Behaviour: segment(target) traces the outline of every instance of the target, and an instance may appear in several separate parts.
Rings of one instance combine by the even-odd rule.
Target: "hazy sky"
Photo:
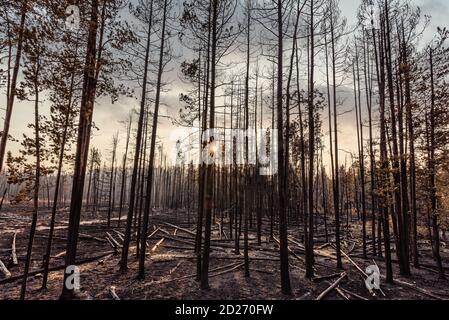
[[[118,102],[112,105],[109,99],[104,98],[96,101],[94,116],[94,120],[100,131],[96,132],[91,144],[100,148],[103,152],[103,154],[108,155],[110,148],[112,135],[118,130],[120,131],[120,151],[124,149],[124,140],[125,128],[118,122],[125,119],[130,109],[138,107],[138,100],[121,98]],[[425,35],[425,39],[430,39],[435,32],[437,26],[448,26],[447,20],[449,16],[449,0],[415,0],[414,2],[421,7],[424,14],[432,15],[432,22]],[[33,106],[29,103],[16,102],[11,124],[11,129],[10,133],[16,138],[21,139],[23,132],[30,133],[26,126],[33,121]],[[347,114],[340,118],[340,140],[342,149],[354,151],[356,147],[355,140],[356,133],[355,118],[355,114]],[[163,114],[168,113],[175,116],[180,107],[178,100],[179,93],[183,90],[178,86],[176,86],[176,72],[171,72],[165,80],[168,81],[173,81],[173,87],[171,91],[163,94],[163,99],[169,108],[164,108]],[[355,23],[355,16],[360,0],[341,0],[341,6],[343,15],[347,17],[350,24]],[[160,124],[158,134],[161,138],[166,139],[171,136],[173,140],[173,133],[176,129],[169,120],[163,119]],[[2,92],[0,95],[0,105],[2,117],[4,113],[5,97]],[[18,147],[18,143],[9,143],[7,148],[15,152]],[[175,70],[182,60],[182,58],[172,63],[172,66]],[[42,110],[46,110],[48,105],[44,101],[42,104]],[[352,102],[348,101],[348,108],[351,108]]]

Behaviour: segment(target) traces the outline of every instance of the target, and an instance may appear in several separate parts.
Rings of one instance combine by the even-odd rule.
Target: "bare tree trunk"
[[[306,246],[306,278],[311,279],[314,275],[313,265],[314,263],[314,241],[313,237],[314,231],[313,224],[314,226],[314,205],[313,201],[314,173],[314,166],[313,166],[315,150],[315,134],[314,111],[314,103],[315,85],[314,81],[315,61],[315,41],[314,10],[314,0],[311,0],[310,5],[310,23],[309,46],[310,53],[309,60],[309,86],[308,109],[309,151],[309,163],[308,186],[308,206],[306,219],[305,223],[308,224],[308,229],[305,238],[307,239]]]
[[[96,43],[98,26],[98,0],[92,0],[88,39],[87,41],[86,60],[84,74],[84,80],[79,122],[78,137],[74,170],[68,233],[67,242],[66,263],[66,268],[75,264],[81,211],[87,160],[89,149],[93,111],[97,82],[96,84],[95,73],[97,45]],[[64,278],[61,299],[69,300],[73,298],[74,292],[74,288],[67,288],[66,282],[70,274],[65,273]]]
[[[121,182],[120,199],[119,210],[118,227],[120,227],[122,213],[125,195],[126,184],[127,168],[127,161],[129,145],[130,138],[132,125],[132,113],[130,113],[128,122],[127,127],[126,144],[123,162],[121,177]]]
[[[277,115],[278,137],[278,181],[279,217],[280,257],[281,284],[282,294],[291,295],[291,288],[289,270],[288,244],[287,231],[286,208],[286,199],[285,166],[284,141],[284,132],[283,128],[284,124],[283,119],[283,14],[283,2],[280,0],[277,1],[278,51],[277,61],[278,65],[277,74]]]
[[[296,86],[298,94],[298,111],[299,115],[300,137],[300,159],[301,181],[301,186],[302,194],[300,195],[301,201],[301,208],[302,212],[301,219],[303,223],[304,241],[307,244],[307,218],[306,211],[308,210],[307,205],[307,199],[306,164],[306,160],[305,139],[303,117],[303,113],[301,105],[301,101],[302,97],[300,89],[300,83],[299,76],[300,78],[299,67],[299,54],[297,49],[296,51]]]
[[[250,277],[249,266],[248,243],[248,213],[251,209],[249,203],[249,190],[251,183],[250,171],[249,164],[249,140],[248,136],[245,136],[245,156],[244,179],[244,207],[243,211],[244,227],[244,271],[245,277]],[[250,69],[251,31],[251,0],[246,3],[247,6],[246,11],[247,18],[247,22],[246,29],[247,27],[246,60],[245,94],[244,102],[245,106],[245,130],[248,131],[249,127],[249,85]]]
[[[30,266],[33,244],[36,231],[37,222],[39,205],[39,193],[41,170],[40,138],[40,134],[39,132],[40,128],[39,123],[39,85],[38,87],[40,64],[39,57],[37,57],[36,68],[36,73],[34,82],[35,102],[34,110],[35,114],[35,146],[36,150],[35,183],[34,187],[33,206],[33,211],[32,220],[29,239],[28,240],[27,254],[24,269],[20,295],[20,299],[23,300],[25,299],[27,283],[28,274]]]
[[[359,159],[360,173],[361,193],[362,215],[362,234],[363,250],[363,254],[364,258],[367,258],[366,229],[366,207],[365,176],[365,171],[364,148],[364,142],[363,127],[361,105],[361,89],[360,78],[359,57],[357,45],[356,46],[356,68],[357,76],[358,98],[358,102],[356,107],[358,108],[358,121],[360,128],[359,130],[360,134],[360,148]]]
[[[410,271],[408,250],[407,233],[408,231],[406,221],[404,217],[405,214],[403,210],[400,189],[400,175],[399,156],[397,135],[396,122],[396,116],[393,78],[391,44],[390,36],[391,32],[390,27],[389,4],[387,0],[385,0],[385,21],[386,29],[385,46],[386,62],[388,86],[390,108],[392,140],[393,144],[393,158],[392,162],[393,168],[395,207],[397,220],[398,236],[398,247],[397,249],[401,274],[406,275],[410,275]]]
[[[445,279],[445,275],[440,252],[440,243],[438,219],[437,199],[436,188],[436,180],[435,141],[435,93],[434,76],[433,53],[432,47],[430,50],[430,70],[431,92],[430,128],[430,141],[429,176],[429,183],[431,206],[431,217],[433,236],[433,251],[439,272],[440,279]]]
[[[376,38],[376,32],[373,28],[373,37],[376,60],[376,69],[378,81],[380,106],[380,152],[381,172],[379,180],[379,187],[382,188],[382,201],[378,204],[381,210],[383,226],[386,269],[386,279],[387,283],[393,283],[392,264],[391,258],[390,237],[390,228],[389,226],[390,222],[388,210],[388,193],[389,183],[388,172],[389,168],[387,154],[387,143],[385,123],[385,80],[384,59],[384,55],[382,41],[383,43],[382,36],[379,42],[380,51],[378,56]]]
[[[418,238],[417,227],[417,212],[416,177],[415,154],[415,137],[413,120],[412,109],[411,95],[410,82],[411,78],[410,73],[410,68],[408,60],[408,53],[407,46],[405,41],[404,26],[402,26],[402,55],[405,68],[405,101],[407,125],[408,132],[409,152],[410,189],[411,207],[411,210],[413,222],[412,229],[413,229],[412,236],[412,242],[411,246],[412,248],[413,262],[415,267],[419,266]]]
[[[212,210],[213,204],[214,164],[208,164],[206,170],[205,176],[206,181],[205,188],[204,204],[203,202],[205,217],[205,235],[203,253],[203,258],[201,272],[201,289],[209,289],[209,283],[208,279],[209,265],[211,229]],[[217,25],[219,0],[212,0],[211,7],[212,7],[211,28],[211,52],[210,65],[211,69],[210,78],[210,85],[209,128],[213,130],[215,127],[215,103],[216,81],[217,46]],[[214,137],[210,137],[209,143],[213,142]]]
[[[122,250],[120,269],[124,273],[128,268],[128,258],[129,246],[131,238],[131,232],[135,203],[138,170],[142,141],[142,136],[145,112],[148,77],[149,61],[150,57],[151,35],[153,12],[153,1],[151,1],[150,8],[150,19],[148,24],[146,50],[144,65],[141,102],[137,132],[133,168],[130,187],[130,193],[125,234]]]
[[[212,6],[209,2],[208,19],[208,34],[206,55],[204,88],[205,94],[204,92],[202,123],[200,141],[200,149],[199,180],[198,210],[197,225],[195,246],[195,250],[197,257],[197,273],[196,280],[201,282],[202,274],[202,256],[201,252],[202,248],[203,232],[204,209],[206,181],[206,166],[201,155],[201,151],[205,146],[202,140],[202,136],[207,128],[207,120],[210,86],[210,70],[211,38],[212,31],[211,30],[211,22],[212,14],[211,10]]]
[[[333,99],[334,141],[334,153],[335,161],[334,159],[335,171],[334,200],[335,222],[336,246],[337,268],[342,269],[343,268],[341,256],[340,229],[340,177],[338,138],[338,124],[337,101],[336,74],[336,65],[335,42],[333,15],[332,13],[330,16],[331,40],[332,62],[332,77]],[[310,157],[310,167],[313,167],[313,161]],[[313,184],[313,173],[309,177]],[[315,58],[312,56],[312,64]],[[313,90],[313,85],[311,82],[311,86]],[[312,93],[312,100],[313,98],[313,91]]]
[[[153,114],[153,120],[151,140],[149,163],[146,192],[144,216],[141,232],[141,238],[140,247],[141,247],[139,259],[139,272],[138,276],[140,280],[145,278],[145,267],[146,247],[146,243],[148,235],[149,215],[151,208],[153,180],[154,174],[154,163],[156,143],[159,111],[162,82],[162,76],[164,69],[164,56],[166,32],[166,27],[168,0],[165,0],[163,10],[162,24],[158,71],[156,89],[155,107]]]
[[[111,221],[111,213],[112,215],[114,209],[112,203],[114,184],[115,163],[117,146],[118,142],[118,133],[113,137],[112,148],[112,157],[110,175],[109,191],[108,202],[108,217],[107,219],[108,227],[110,227]]]
[[[70,115],[72,111],[72,101],[74,89],[75,73],[75,69],[73,69],[72,74],[68,99],[67,108],[65,116],[65,120],[63,132],[61,142],[58,164],[53,201],[51,215],[50,227],[45,255],[44,266],[42,290],[47,288],[48,272],[49,264],[51,257],[51,250],[54,231],[56,214],[58,202],[59,193],[60,189],[60,183],[63,164],[67,139],[68,128],[70,119]],[[89,180],[89,187],[90,185],[90,178]]]
[[[8,86],[9,90],[8,95],[6,112],[4,122],[4,127],[1,135],[0,146],[0,172],[2,171],[3,165],[6,149],[6,145],[8,141],[9,132],[11,117],[12,115],[15,97],[17,93],[16,90],[22,53],[24,38],[26,15],[28,11],[28,2],[23,0],[22,1],[20,24],[17,42],[17,46],[14,66],[11,81],[8,75]],[[8,71],[9,74],[9,68]]]
[[[369,53],[369,43],[366,42],[366,38],[364,36],[364,41],[366,43],[366,47],[364,44],[364,72],[366,88],[366,100],[368,112],[369,140],[370,171],[370,187],[371,209],[371,230],[372,246],[373,256],[377,255],[376,240],[376,208],[375,195],[376,191],[375,158],[373,142],[372,103],[372,82],[370,66]]]
[[[95,151],[94,147],[91,151],[91,156],[89,173],[88,188],[86,198],[86,208],[88,211],[90,202],[91,194],[91,190],[92,180],[94,169],[94,161],[93,156]]]

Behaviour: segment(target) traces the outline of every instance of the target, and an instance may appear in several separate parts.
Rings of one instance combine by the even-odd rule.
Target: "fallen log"
[[[153,247],[151,250],[152,253],[154,253],[163,242],[164,242],[165,238],[163,238],[157,242]]]
[[[151,239],[160,229],[160,227],[159,227],[153,231],[147,238],[147,239]]]
[[[5,276],[5,278],[9,278],[11,277],[11,273],[10,272],[6,267],[2,261],[0,259],[0,270]]]
[[[66,237],[54,236],[53,235],[53,240],[60,240],[66,242],[67,240],[67,238]],[[48,239],[48,236],[46,235],[42,235],[39,234],[35,235],[35,239],[36,238]]]
[[[108,232],[106,232],[107,238],[109,238],[109,239],[114,245],[117,249],[122,247],[118,241],[112,237],[112,235]]]
[[[338,294],[344,299],[349,301],[350,299],[340,288],[338,285],[335,289]]]
[[[164,229],[160,229],[161,232],[166,233],[164,234],[166,235],[161,238],[166,238],[173,241],[181,243],[188,244],[193,246],[196,244],[192,241],[190,241],[177,238],[179,237],[174,237],[169,233],[165,230]]]
[[[312,278],[313,283],[314,282],[318,282],[322,280],[327,280],[339,277],[341,276],[341,273],[337,273],[333,274],[324,276],[319,276]]]
[[[54,258],[60,258],[66,255],[66,251],[63,251],[54,256]]]
[[[123,236],[121,237],[125,237],[125,234],[115,229],[113,231],[118,235]]]
[[[342,287],[340,287],[340,291],[341,290],[347,294],[361,300],[367,301],[370,300],[366,298],[350,291]]]
[[[287,239],[291,242],[295,244],[299,247],[300,250],[305,251],[305,249],[303,245],[297,241],[292,237],[291,236]]]
[[[351,254],[356,248],[356,243],[354,242],[352,243],[352,247],[348,252],[348,254]]]
[[[106,256],[114,253],[113,251],[110,251],[103,253],[96,256],[87,258],[76,262],[76,265],[80,265],[90,263],[98,260]],[[23,275],[17,275],[19,276],[14,276],[9,278],[0,280],[0,284],[4,284],[13,282],[18,280],[22,280],[23,279]],[[61,265],[49,268],[49,272],[52,272],[61,270],[65,269],[65,264]],[[35,271],[33,271],[28,273],[28,277],[34,276],[40,273],[44,273],[44,269],[39,269]]]
[[[104,239],[89,235],[85,234],[80,234],[79,237],[79,239],[86,240],[91,240],[103,243],[107,243],[108,242]],[[53,240],[56,240],[67,241],[67,238],[65,237],[57,236],[53,236]],[[42,238],[46,239],[49,237],[46,235],[37,235],[34,237],[38,238]]]
[[[336,260],[336,257],[333,256],[319,251],[321,247],[320,248],[314,249],[314,254],[318,256],[331,259]],[[305,253],[305,249],[303,245],[297,241],[292,237],[290,237],[290,241],[295,244],[299,247],[301,251]],[[330,245],[332,245],[328,243],[326,243],[325,246],[326,247]]]
[[[322,300],[327,294],[338,286],[340,282],[344,280],[345,279],[347,275],[345,271],[344,273],[342,273],[340,278],[338,279],[330,286],[319,295],[316,299],[317,300]]]
[[[171,274],[175,272],[181,264],[182,262],[182,261],[178,263],[175,267],[171,269],[169,273]]]
[[[290,247],[291,246],[287,246],[288,250],[293,256],[299,260],[299,261],[304,262],[305,260],[298,256]],[[279,244],[280,247],[280,241],[275,237],[272,238]]]
[[[250,268],[250,271],[253,271],[259,273],[267,274],[272,275],[273,273],[273,271],[268,271],[260,269],[252,268]]]
[[[104,239],[93,236],[86,234],[80,234],[79,237],[81,239],[87,240],[91,240],[103,243],[107,243],[106,242]]]
[[[326,234],[324,233],[325,234],[314,235],[314,239],[317,239],[326,237]],[[335,233],[328,233],[327,237],[328,236],[329,237],[335,236]]]
[[[318,247],[317,246],[317,250],[321,250],[331,245],[329,244],[331,243],[326,243],[322,245]]]
[[[120,232],[116,230],[113,230],[121,241],[124,242],[124,235]]]
[[[362,280],[365,281],[368,277],[368,276],[353,260],[342,250],[340,250],[341,254],[359,271],[362,277]],[[372,296],[375,296],[375,294],[371,288],[370,290],[367,286],[367,289]],[[336,249],[334,245],[330,245],[335,249]],[[380,290],[384,296],[385,295],[381,289]]]
[[[435,266],[433,265],[422,263],[420,263],[420,267],[424,266],[423,267],[431,268],[435,268]],[[443,269],[447,271],[449,271],[449,267],[447,266],[443,266]]]
[[[114,300],[121,300],[117,294],[116,291],[116,287],[114,286],[110,286],[109,291],[111,295]]]
[[[221,275],[232,272],[233,271],[243,266],[244,264],[244,262],[230,269],[226,270],[223,271],[218,273],[209,275],[209,278],[215,277]]]
[[[196,236],[196,233],[195,233],[190,230],[180,227],[176,225],[165,222],[162,222],[161,224],[174,228],[194,236]]]
[[[210,259],[223,260],[242,260],[245,258],[242,256],[210,256]],[[279,258],[275,258],[257,257],[250,257],[251,261],[258,261],[275,262],[279,262],[280,260]],[[195,259],[197,258],[195,257],[194,257]]]
[[[107,241],[111,246],[114,250],[114,254],[117,254],[118,253],[118,249],[116,245],[108,238],[110,237],[105,236],[107,237],[105,237]]]
[[[173,241],[182,243],[187,244],[192,246],[192,248],[194,247],[195,243],[192,241],[183,240],[178,238],[179,237],[174,237],[169,233],[163,229],[161,229],[159,230],[166,234],[164,237],[165,238]],[[234,248],[234,246],[226,246],[224,247],[216,245],[211,245],[210,248],[212,250],[226,251],[225,248]]]
[[[155,281],[145,284],[145,286],[148,286],[154,284],[160,284],[167,283],[194,278],[198,275],[195,273],[196,274],[192,274],[177,278],[173,279]],[[218,271],[232,267],[232,269],[227,270],[230,271],[235,270],[235,267],[239,267],[244,265],[244,263],[235,263],[221,267],[209,270],[210,274],[212,272]],[[209,278],[213,276],[216,276],[220,274],[217,274],[213,275],[209,274]]]
[[[104,259],[99,260],[97,263],[97,265],[103,265],[107,260],[113,256],[113,254],[111,254],[107,255]]]
[[[171,245],[165,244],[160,245],[165,248],[175,250],[188,251],[192,251],[192,248],[190,247],[184,246],[186,247],[180,246]]]
[[[397,279],[395,279],[394,282],[400,285],[405,286],[432,298],[436,300],[445,300],[445,299],[426,290],[418,287],[417,286]]]
[[[366,278],[368,278],[368,276],[354,261],[342,250],[340,250],[343,255],[350,263],[354,265],[359,272]],[[333,244],[332,246],[334,248],[335,248]]]

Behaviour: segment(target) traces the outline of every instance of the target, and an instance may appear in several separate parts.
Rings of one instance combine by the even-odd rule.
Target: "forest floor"
[[[200,300],[217,299],[223,300],[240,299],[275,299],[314,300],[345,273],[346,277],[323,298],[333,300],[391,300],[402,300],[449,299],[449,281],[439,279],[429,242],[420,242],[422,268],[412,268],[412,277],[398,277],[399,272],[395,253],[393,250],[395,285],[388,285],[381,277],[381,290],[369,291],[365,285],[365,268],[377,262],[382,275],[386,274],[383,259],[363,259],[360,237],[352,237],[360,233],[359,226],[354,224],[342,243],[344,270],[336,270],[335,250],[332,243],[326,243],[322,229],[318,230],[315,246],[315,281],[304,279],[304,251],[298,236],[299,226],[289,228],[290,264],[290,274],[293,296],[282,296],[280,288],[279,257],[277,239],[271,240],[264,235],[269,234],[268,221],[263,220],[264,228],[261,247],[257,245],[255,230],[251,229],[249,236],[250,278],[244,278],[243,248],[238,256],[234,252],[234,241],[228,238],[228,226],[220,236],[219,223],[214,224],[212,236],[210,268],[210,290],[200,290],[199,283],[195,281],[196,261],[193,250],[195,228],[192,220],[188,224],[185,212],[166,212],[154,211],[151,217],[151,236],[148,240],[148,251],[145,280],[136,280],[138,265],[135,240],[131,243],[128,273],[122,274],[119,270],[120,248],[115,249],[112,241],[106,239],[110,235],[118,244],[122,243],[125,221],[118,227],[118,213],[113,214],[112,227],[108,228],[105,219],[107,211],[83,213],[78,248],[77,260],[80,271],[81,290],[77,296],[81,299],[112,299],[111,287],[115,288],[115,292],[120,299],[196,299]],[[18,299],[26,252],[31,216],[28,208],[6,206],[0,214],[0,257],[11,273],[10,279],[0,272],[0,300]],[[27,299],[38,300],[58,299],[62,286],[64,257],[68,223],[68,214],[66,209],[58,213],[50,267],[54,270],[49,274],[48,289],[42,291],[42,262],[49,230],[50,210],[39,212],[38,226],[33,248],[31,271],[28,281]],[[11,259],[11,245],[15,232],[18,266],[13,266]],[[443,242],[442,255],[446,271],[449,276],[449,248]],[[244,242],[240,239],[241,249]],[[324,280],[317,277],[328,277]]]

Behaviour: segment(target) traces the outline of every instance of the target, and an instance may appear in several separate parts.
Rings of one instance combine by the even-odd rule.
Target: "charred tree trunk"
[[[34,90],[35,96],[34,112],[35,114],[35,148],[36,156],[35,175],[35,179],[33,201],[33,209],[32,220],[28,242],[27,252],[20,295],[20,299],[24,301],[26,293],[27,281],[31,260],[32,251],[34,239],[36,231],[37,222],[39,205],[39,192],[41,172],[40,136],[39,115],[39,86],[40,60],[39,62],[40,57],[37,57],[35,68]]]
[[[127,166],[127,161],[129,144],[131,132],[132,124],[132,114],[130,114],[127,130],[126,143],[125,152],[123,157],[123,163],[121,175],[121,184],[120,195],[119,212],[118,223],[118,227],[120,227],[122,212],[124,203],[124,199],[126,196],[125,192],[126,188]]]
[[[8,95],[6,112],[4,122],[4,127],[1,135],[0,146],[0,172],[2,171],[3,165],[6,149],[6,145],[8,141],[10,124],[11,119],[13,110],[14,102],[15,98],[17,94],[16,89],[18,79],[23,46],[24,41],[24,37],[26,17],[28,10],[28,2],[23,0],[22,0],[20,24],[17,42],[17,46],[15,59],[13,71],[11,80],[8,77],[8,86],[9,90]],[[9,68],[8,71],[9,74]]]
[[[200,204],[204,206],[205,222],[205,230],[203,254],[203,258],[201,272],[201,289],[209,289],[209,264],[211,231],[213,199],[214,173],[214,164],[207,164],[206,168],[205,177],[204,203]],[[212,12],[211,23],[211,37],[210,78],[210,94],[209,117],[209,127],[212,131],[215,127],[215,109],[216,81],[217,47],[218,43],[217,26],[219,0],[212,0],[211,7]],[[214,142],[214,138],[212,135],[207,143],[206,148],[208,148]],[[215,159],[215,154],[211,156]]]
[[[113,145],[111,166],[110,175],[109,191],[108,202],[108,216],[107,220],[108,228],[110,227],[111,223],[111,214],[113,213],[114,209],[113,203],[113,199],[112,199],[115,194],[113,194],[114,187],[115,185],[114,181],[115,167],[116,153],[118,141],[118,133],[117,135],[113,137]]]
[[[388,195],[389,182],[388,171],[389,169],[387,151],[387,142],[385,120],[386,122],[385,113],[385,79],[384,60],[383,41],[381,36],[379,42],[379,53],[378,53],[376,37],[376,32],[373,28],[373,37],[376,61],[376,71],[378,80],[380,108],[380,153],[381,171],[379,181],[379,188],[382,188],[382,200],[379,205],[381,212],[383,225],[382,225],[384,237],[385,263],[386,263],[386,279],[387,283],[393,283],[391,252],[390,241],[390,222],[388,210],[389,210],[389,200]]]
[[[435,93],[434,72],[433,53],[433,49],[430,49],[430,70],[431,98],[430,123],[430,141],[429,150],[430,148],[429,156],[429,182],[431,209],[431,219],[433,238],[432,245],[434,257],[436,261],[440,278],[445,280],[445,275],[440,252],[440,241],[438,220],[438,216],[436,186],[436,166],[435,153],[436,149],[435,134]]]
[[[153,13],[153,1],[151,1],[150,14],[150,19],[148,24],[146,50],[144,65],[141,102],[136,140],[136,145],[134,157],[133,170],[131,179],[129,200],[127,218],[124,241],[123,243],[120,267],[121,271],[124,272],[128,269],[128,258],[129,246],[131,238],[131,230],[133,222],[133,218],[135,203],[137,180],[139,165],[140,154],[142,142],[143,127],[145,114],[146,99],[148,79],[148,75],[151,41],[151,36]]]
[[[164,69],[165,62],[164,64],[166,30],[167,14],[168,0],[165,0],[163,9],[162,24],[159,58],[159,62],[157,78],[156,91],[155,106],[153,114],[153,120],[150,151],[148,172],[147,177],[147,182],[145,202],[145,207],[142,227],[140,237],[141,235],[140,247],[141,247],[139,259],[139,272],[138,276],[140,280],[145,278],[145,267],[146,247],[146,243],[148,235],[149,216],[151,208],[153,180],[154,174],[154,164],[156,143],[159,111],[162,82],[162,76]]]
[[[282,1],[278,0],[277,5],[278,42],[277,71],[277,115],[278,137],[278,183],[279,219],[280,254],[281,285],[282,294],[291,295],[291,288],[289,270],[288,244],[287,233],[286,204],[286,185],[284,181],[286,169],[285,166],[284,133],[283,108],[283,18],[284,14],[283,10]]]
[[[66,108],[65,120],[63,132],[61,140],[60,153],[59,152],[58,166],[56,178],[54,194],[51,214],[50,227],[47,244],[44,263],[43,281],[42,288],[47,289],[48,271],[51,254],[51,250],[54,231],[56,214],[59,196],[61,177],[64,159],[69,123],[70,119],[70,115],[72,111],[72,101],[74,89],[75,74],[75,70],[73,68],[68,99],[68,102]],[[90,178],[89,180],[89,187],[90,185]],[[92,166],[91,169],[92,172]]]
[[[341,256],[340,229],[340,176],[338,140],[338,124],[337,101],[336,72],[335,36],[334,32],[333,13],[330,16],[331,40],[332,64],[332,77],[333,99],[334,143],[334,158],[335,172],[334,176],[335,180],[334,191],[334,202],[335,220],[336,246],[337,268],[342,269],[343,268]],[[313,187],[313,159],[311,156],[310,161],[311,174],[309,178]],[[312,94],[311,99],[313,99],[313,84],[311,80],[311,88]],[[313,55],[311,56],[312,64],[314,63],[314,58]],[[309,147],[313,152],[313,144]],[[313,100],[312,102],[312,109],[313,107]],[[313,211],[313,206],[311,206],[311,207]],[[312,76],[311,75],[313,81],[313,74]],[[312,251],[313,253],[313,248],[311,248]],[[311,37],[313,37],[312,33]]]
[[[75,165],[74,170],[72,191],[67,242],[66,261],[65,260],[66,268],[75,265],[76,261],[76,256],[80,218],[84,185],[91,132],[91,128],[96,88],[97,85],[95,75],[97,44],[96,44],[98,25],[98,0],[93,0],[91,6],[91,14],[89,26],[89,31],[87,43],[86,58],[84,73],[83,91],[81,104]],[[65,273],[64,278],[61,299],[71,300],[74,295],[74,288],[66,286],[66,282],[70,274]]]
[[[311,279],[314,275],[313,265],[314,263],[314,241],[313,237],[314,231],[313,224],[314,226],[314,196],[313,198],[314,190],[314,164],[313,166],[315,151],[315,134],[314,103],[315,85],[314,81],[315,61],[315,45],[314,6],[314,0],[311,0],[310,5],[310,23],[309,46],[310,53],[309,64],[309,82],[308,105],[309,145],[309,163],[308,186],[308,205],[306,218],[307,230],[305,237],[307,239],[306,244],[306,278]]]

